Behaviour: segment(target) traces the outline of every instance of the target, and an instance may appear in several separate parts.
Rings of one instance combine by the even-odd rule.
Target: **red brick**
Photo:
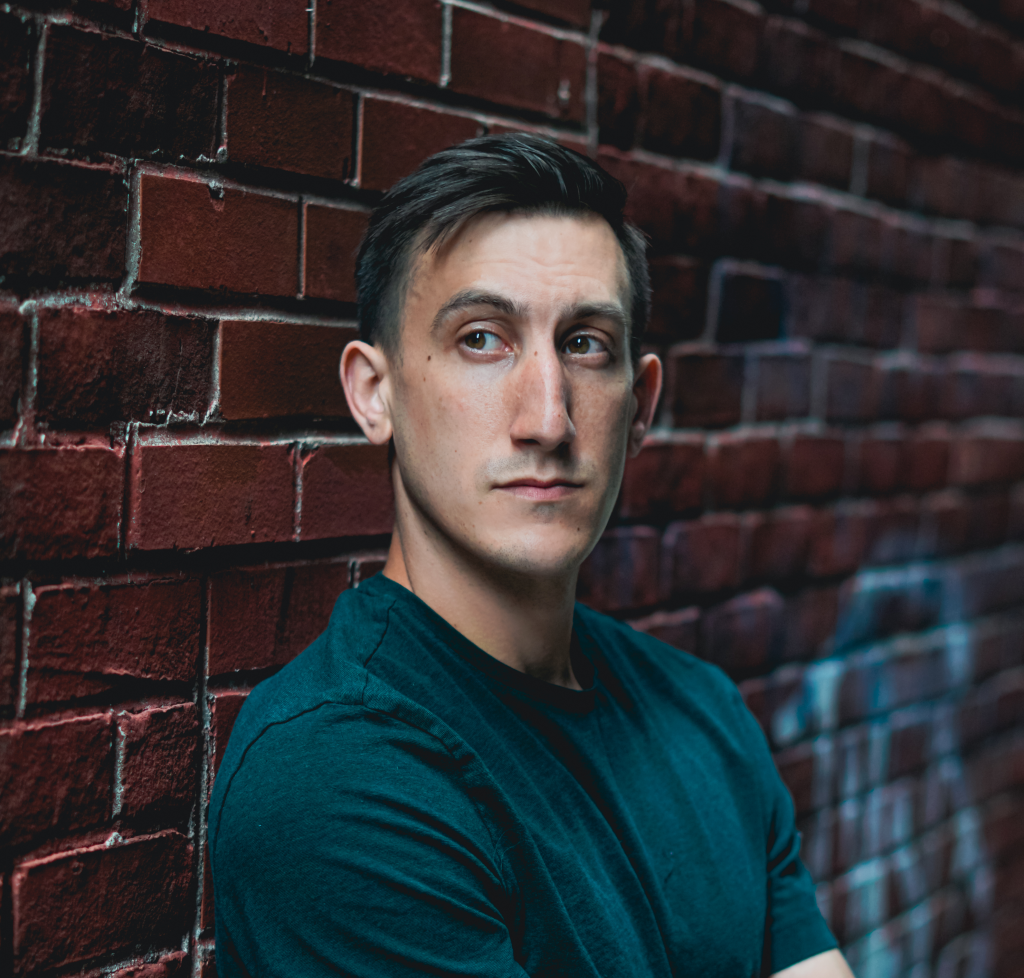
[[[38,42],[35,37],[35,25],[32,19],[5,13],[0,18],[0,145],[15,151],[19,149],[28,127],[32,86],[31,73],[32,58]]]
[[[612,145],[627,151],[634,145],[640,109],[640,89],[638,72],[635,63],[617,57],[607,51],[599,50],[597,58],[598,105],[597,116],[600,143]]]
[[[995,365],[976,355],[964,354],[949,358],[941,393],[940,404],[943,416],[955,419],[985,416],[1006,416],[1013,414],[1014,385],[1015,375],[1004,372],[1002,364]]]
[[[819,183],[842,190],[848,190],[853,162],[853,137],[850,127],[835,122],[827,116],[805,115],[800,118],[798,131],[796,173],[801,179]]]
[[[133,839],[111,848],[104,844],[21,863],[14,870],[11,881],[15,972],[21,973],[64,967],[102,955],[116,956],[140,946],[170,947],[179,942],[194,911],[188,905],[193,888],[192,847],[185,837],[170,830],[155,836]]]
[[[780,452],[777,438],[756,433],[727,433],[711,437],[708,442],[708,481],[715,508],[742,508],[760,505],[771,499],[777,490],[780,462]]]
[[[793,179],[797,164],[798,138],[798,119],[789,104],[755,96],[736,96],[733,103],[734,129],[731,156],[731,168],[755,175],[783,180]]]
[[[320,447],[302,459],[301,538],[305,540],[336,537],[377,535],[391,532],[393,520],[393,495],[386,447],[358,444]]]
[[[517,5],[584,29],[589,27],[591,15],[591,0],[523,0]]]
[[[295,202],[229,188],[218,188],[198,181],[143,174],[139,187],[140,211],[140,252],[138,280],[145,283],[241,293],[292,296],[298,292],[298,210]]]
[[[906,204],[912,163],[911,149],[903,142],[894,138],[875,137],[869,142],[868,155],[867,195],[897,206]]]
[[[832,235],[831,246],[833,267],[839,271],[876,272],[880,267],[882,242],[882,223],[879,218],[850,210],[837,209],[832,218]]]
[[[15,585],[0,587],[0,711],[12,707],[15,701],[14,681],[17,669],[19,640],[21,628],[19,609],[20,603],[20,586]]]
[[[110,718],[106,714],[10,728],[0,731],[0,832],[5,844],[24,843],[38,836],[78,830],[98,824],[109,817],[112,767]]]
[[[1021,335],[1019,314],[1014,310],[1008,310],[998,305],[979,304],[966,308],[965,321],[957,343],[962,349],[990,352],[1012,351],[1019,352],[1021,348]]]
[[[812,744],[806,741],[776,753],[774,757],[777,769],[793,798],[796,814],[801,815],[813,809],[816,793],[815,774],[815,756]]]
[[[739,689],[747,707],[758,722],[766,736],[776,745],[792,741],[793,737],[788,729],[789,723],[778,723],[777,715],[788,707],[791,711],[793,700],[802,698],[804,683],[804,669],[791,666],[774,671],[771,675],[748,679],[739,684]]]
[[[23,360],[26,336],[26,324],[24,318],[15,309],[0,309],[0,430],[14,427],[18,420],[22,389]]]
[[[763,588],[731,599],[705,612],[701,620],[701,656],[718,665],[735,678],[763,672],[779,655],[782,633],[784,602],[777,592],[769,588]]]
[[[697,648],[698,628],[701,609],[694,607],[672,611],[659,611],[628,623],[635,629],[685,651],[692,652]]]
[[[407,76],[436,84],[440,76],[442,27],[441,4],[433,0],[402,0],[384,5],[369,1],[319,0],[315,8],[315,57],[351,63],[372,71]]]
[[[749,575],[757,580],[783,580],[803,574],[806,564],[810,537],[815,525],[815,515],[813,510],[806,506],[797,506],[768,511],[764,514],[756,514],[750,527],[749,562]]]
[[[876,365],[872,362],[840,354],[823,358],[821,367],[825,374],[824,379],[826,391],[826,419],[831,422],[871,421],[876,419],[879,413],[880,379]]]
[[[904,440],[900,436],[869,435],[862,437],[857,447],[858,455],[858,484],[860,492],[871,495],[883,495],[892,493],[902,488],[904,479],[906,447]]]
[[[240,67],[227,79],[226,100],[226,142],[229,160],[341,181],[350,179],[354,174],[353,145],[353,96],[351,92],[290,75],[263,69]]]
[[[225,419],[279,417],[299,415],[348,416],[349,412],[338,374],[338,366],[342,350],[349,341],[356,338],[356,330],[329,326],[277,322],[225,321],[221,324],[220,365],[220,410]]]
[[[155,961],[119,969],[111,973],[111,978],[187,978],[191,973],[191,961],[185,952],[178,951],[162,955]]]
[[[838,613],[838,589],[834,587],[805,589],[787,600],[785,619],[785,633],[783,655],[787,661],[792,660],[815,658],[829,651],[837,623]]]
[[[516,108],[536,111],[552,117],[578,121],[583,120],[586,56],[582,44],[523,26],[516,23],[457,7],[452,10],[451,87],[453,91]],[[509,65],[516,65],[514,73],[507,70]]]
[[[881,417],[911,421],[922,421],[934,417],[938,412],[939,396],[943,379],[944,367],[898,358],[891,361],[879,362],[880,404]]]
[[[37,418],[53,427],[78,428],[105,427],[115,421],[161,422],[176,414],[201,419],[210,405],[213,361],[213,326],[206,320],[174,317],[150,310],[108,310],[63,306],[38,312]]]
[[[675,427],[724,427],[734,424],[740,420],[744,374],[744,358],[742,354],[696,352],[683,349],[670,352],[668,397]]]
[[[741,79],[749,78],[758,68],[760,43],[764,28],[764,13],[759,7],[727,0],[701,0],[692,7],[692,22],[679,60],[698,65]]]
[[[305,240],[304,257],[304,294],[309,297],[354,303],[357,298],[355,274],[357,250],[368,223],[368,215],[363,212],[304,203],[305,220],[304,225]]]
[[[160,157],[173,161],[212,157],[217,114],[218,72],[216,62],[174,54],[133,40],[53,24],[47,36],[40,123],[40,147],[85,156]]]
[[[784,468],[785,493],[789,498],[825,499],[838,493],[843,483],[845,447],[843,439],[835,435],[797,434],[789,447]]]
[[[861,289],[849,279],[798,275],[790,277],[790,334],[796,337],[847,342],[858,337],[860,328],[859,318]]]
[[[0,451],[0,553],[7,560],[17,555],[39,560],[113,555],[117,548],[124,479],[122,451],[88,445],[58,449],[28,450],[9,449]]]
[[[675,598],[695,593],[708,593],[738,586],[741,579],[742,530],[739,518],[733,514],[709,514],[697,520],[670,524],[665,533],[662,550],[662,586],[666,595]]]
[[[818,517],[817,524],[812,533],[808,569],[813,576],[830,576],[852,572],[858,568],[863,561],[867,544],[868,522],[870,513],[860,504],[841,504],[832,509],[821,512]]]
[[[718,157],[722,122],[721,93],[718,86],[701,77],[658,69],[644,69],[646,89],[644,124],[641,140],[643,148],[663,155],[710,160]]]
[[[782,331],[785,302],[783,282],[777,276],[751,273],[745,271],[724,269],[719,278],[719,296],[715,337],[719,343],[737,343],[777,339]]]
[[[27,700],[32,703],[106,694],[131,679],[192,684],[196,676],[200,650],[200,586],[197,580],[166,580],[147,583],[98,586],[83,584],[47,586],[36,589],[28,642]]]
[[[262,46],[267,46],[293,54],[305,54],[308,49],[308,16],[305,0],[213,0],[198,6],[189,0],[152,0],[148,5],[148,17],[153,20]]]
[[[831,94],[838,58],[838,52],[833,41],[824,34],[793,18],[773,16],[767,19],[762,49],[764,60],[763,71],[771,89],[781,95],[798,99],[802,102],[820,105]]]
[[[799,351],[788,352],[782,351],[777,353],[765,354],[757,357],[757,369],[756,420],[761,421],[781,420],[808,416],[810,408],[811,363],[809,355]]]
[[[210,444],[156,444],[139,444],[132,458],[131,517],[127,540],[130,550],[191,549],[211,546],[289,540],[293,531],[293,481],[291,451],[287,445]]]
[[[752,240],[751,255],[764,261],[777,262],[801,268],[817,268],[821,262],[821,256],[829,246],[829,236],[833,222],[833,212],[816,196],[790,196],[782,192],[765,193],[765,205],[760,230]]]
[[[349,586],[349,566],[347,562],[234,570],[213,576],[209,582],[208,671],[211,676],[247,670],[274,668],[285,664],[306,648],[326,627],[337,596]]]
[[[849,337],[872,347],[890,348],[895,347],[900,343],[903,328],[903,295],[894,289],[876,286],[868,286],[863,289],[863,310],[858,329]]]
[[[915,296],[912,300],[912,314],[914,319],[918,349],[924,352],[941,353],[954,349],[960,341],[966,324],[966,303],[957,296],[938,293],[927,293]]]
[[[969,539],[970,521],[970,502],[958,491],[946,491],[933,494],[923,500],[922,507],[923,539],[921,546],[922,554],[928,556],[946,556],[960,552],[966,548]]]
[[[123,276],[125,255],[127,186],[122,176],[107,169],[91,168],[50,161],[33,161],[10,157],[0,158],[0,211],[5,215],[0,234],[0,272],[7,288],[17,281],[31,285],[118,280]]]
[[[652,295],[651,315],[645,337],[650,342],[665,342],[672,343],[699,338],[704,329],[708,279],[708,269],[703,263],[689,258],[674,256],[652,260],[650,264]]]
[[[185,703],[172,706],[147,709],[137,713],[121,713],[116,718],[119,740],[120,763],[118,771],[120,817],[156,819],[166,822],[187,820],[193,807],[197,781],[197,758],[199,746],[199,726],[195,704]]]
[[[963,433],[952,442],[950,478],[951,484],[975,486],[1001,482],[1010,482],[1024,477],[1024,439],[1001,436],[996,433],[988,433],[983,429]]]
[[[868,524],[865,560],[869,563],[892,564],[905,562],[917,557],[920,537],[921,515],[918,501],[911,496],[878,501]]]
[[[211,691],[207,696],[210,714],[210,728],[211,782],[209,786],[212,790],[212,777],[216,774],[224,755],[234,724],[249,692],[242,690],[225,690],[223,691]]]
[[[648,439],[639,455],[627,460],[618,507],[618,515],[627,519],[649,519],[661,521],[678,514],[700,508],[703,500],[705,473],[704,441],[701,436],[677,435],[670,439]]]
[[[648,527],[624,527],[606,531],[580,569],[577,598],[598,610],[607,612],[651,606],[659,601],[659,534],[655,529]]]

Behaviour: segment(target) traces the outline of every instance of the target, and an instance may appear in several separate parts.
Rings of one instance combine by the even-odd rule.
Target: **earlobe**
[[[653,424],[662,386],[662,365],[659,358],[654,354],[646,354],[640,360],[637,366],[633,389],[633,395],[636,401],[636,408],[630,425],[628,451],[630,457],[636,456],[640,451],[645,436]]]
[[[389,366],[386,356],[379,348],[355,339],[343,351],[340,363],[340,378],[351,413],[370,442],[374,444],[386,444],[392,436],[392,426],[387,400],[387,392],[389,381]]]

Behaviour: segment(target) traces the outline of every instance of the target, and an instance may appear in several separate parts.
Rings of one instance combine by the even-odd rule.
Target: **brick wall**
[[[615,520],[582,575],[586,600],[727,668],[764,725],[795,798],[821,903],[859,976],[1018,975],[1024,958],[1024,384],[1024,10],[1020,0],[650,0],[615,0],[601,12],[582,0],[524,0],[492,7],[468,2],[300,0],[103,0],[30,4],[0,5],[0,971],[22,975],[214,976],[213,925],[204,822],[211,781],[246,690],[299,652],[324,625],[336,594],[379,568],[391,520],[385,454],[359,437],[336,380],[335,361],[354,329],[352,253],[378,193],[432,152],[478,133],[532,128],[594,155],[632,188],[632,216],[652,238],[655,309],[650,338],[669,374],[658,430],[628,473]]]

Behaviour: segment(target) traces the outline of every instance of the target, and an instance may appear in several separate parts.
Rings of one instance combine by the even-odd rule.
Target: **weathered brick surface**
[[[1024,894],[1019,819],[1024,778],[1024,246],[1024,9],[1017,0],[978,3],[704,0],[541,0],[448,6],[438,2],[85,0],[0,10],[0,879],[0,959],[17,975],[215,976],[213,898],[204,821],[212,782],[249,689],[316,640],[339,594],[383,569],[394,512],[386,449],[358,438],[337,378],[339,354],[356,329],[355,255],[375,200],[432,153],[479,134],[539,130],[596,159],[628,187],[627,212],[651,242],[652,317],[643,342],[667,368],[656,427],[627,469],[608,530],[582,568],[578,596],[652,636],[717,663],[737,679],[793,794],[817,897],[856,974],[1011,976],[1019,971]]]

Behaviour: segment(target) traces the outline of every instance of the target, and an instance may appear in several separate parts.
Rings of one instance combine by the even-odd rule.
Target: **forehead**
[[[627,311],[628,278],[622,249],[609,223],[597,215],[556,215],[532,213],[497,213],[480,215],[466,222],[449,240],[419,258],[410,290],[440,301],[467,286],[497,288],[513,292],[523,300],[543,303],[547,299],[605,301],[619,301]]]

